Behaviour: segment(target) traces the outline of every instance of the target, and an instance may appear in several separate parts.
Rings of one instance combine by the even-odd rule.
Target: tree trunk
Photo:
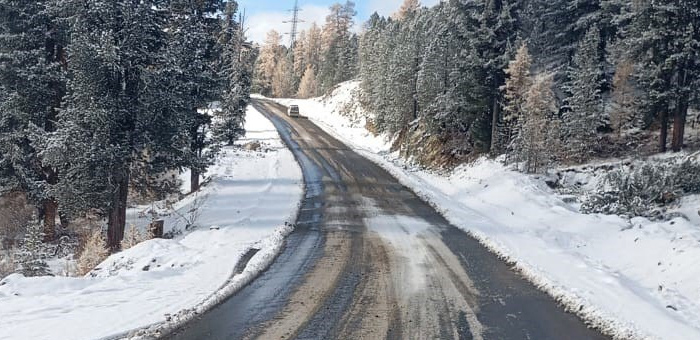
[[[679,152],[683,148],[684,132],[686,121],[688,105],[688,101],[685,97],[681,97],[677,105],[676,112],[674,118],[673,124],[672,143],[671,147],[673,152]]]
[[[659,152],[666,152],[667,149],[666,146],[668,130],[668,123],[669,118],[667,113],[666,108],[664,108],[660,110],[660,115],[661,127],[659,139]]]
[[[42,203],[42,211],[44,227],[43,231],[44,233],[44,240],[48,242],[53,241],[56,237],[56,219],[58,211],[58,205],[56,201],[52,199],[45,199]]]
[[[496,95],[493,98],[492,116],[491,139],[491,143],[490,148],[492,153],[497,153],[501,150],[496,149],[501,147],[498,142],[498,124],[500,120],[500,107]]]
[[[199,190],[200,186],[200,174],[198,170],[192,169],[191,170],[191,186],[190,190],[191,192],[195,192]]]
[[[107,239],[108,247],[113,253],[121,249],[121,242],[124,236],[125,225],[126,221],[126,210],[128,191],[129,175],[125,174],[122,179],[118,182],[117,187],[113,195],[111,209],[108,218],[108,224]]]

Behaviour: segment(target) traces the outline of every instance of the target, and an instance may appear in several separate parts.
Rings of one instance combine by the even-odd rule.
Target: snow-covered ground
[[[282,246],[284,238],[292,229],[284,223],[294,221],[303,191],[303,183],[301,171],[292,154],[283,144],[273,125],[252,107],[247,111],[246,136],[240,143],[259,141],[263,151],[246,151],[240,148],[225,148],[207,175],[213,180],[196,196],[192,195],[174,205],[178,213],[162,217],[169,229],[184,229],[183,216],[188,217],[193,206],[199,206],[196,228],[173,239],[154,239],[113,255],[85,277],[47,277],[27,278],[14,274],[0,281],[0,339],[93,339],[128,335],[132,330],[151,326],[151,330],[170,326],[210,307],[240,288],[268,265]],[[234,272],[235,264],[251,249],[259,249],[240,274]],[[139,217],[132,209],[130,223],[143,225],[151,219],[148,215]]]
[[[341,85],[330,97],[304,100],[278,99],[281,104],[298,104],[302,114],[364,155],[384,167],[438,209],[455,225],[472,234],[493,251],[511,262],[530,280],[570,309],[607,333],[622,339],[700,339],[700,267],[696,264],[700,255],[700,222],[695,215],[700,207],[700,199],[696,196],[684,198],[681,209],[690,219],[679,217],[669,221],[651,221],[643,218],[625,219],[621,217],[596,214],[587,215],[579,213],[576,206],[566,203],[539,178],[511,171],[494,161],[481,159],[472,164],[460,166],[448,174],[437,174],[413,167],[389,151],[391,143],[385,136],[374,136],[367,131],[356,98],[358,82],[349,82]]]

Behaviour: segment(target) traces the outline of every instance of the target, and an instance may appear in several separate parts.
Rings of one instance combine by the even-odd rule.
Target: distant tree
[[[272,80],[272,95],[279,98],[286,98],[291,96],[295,93],[293,67],[291,59],[291,56],[287,55],[280,58],[276,64],[276,68]]]
[[[260,53],[256,65],[253,90],[264,95],[271,95],[273,91],[273,78],[278,67],[277,63],[279,62],[282,56],[281,36],[277,31],[271,30],[267,35],[266,39],[260,50]]]
[[[400,8],[393,16],[395,18],[398,20],[403,20],[414,15],[420,7],[420,0],[404,0],[404,1]]]
[[[322,29],[322,43],[321,62],[319,70],[317,74],[322,92],[328,91],[334,86],[344,81],[352,79],[355,75],[357,71],[357,36],[350,31],[354,23],[353,19],[356,14],[355,7],[355,3],[347,0],[345,4],[335,4],[330,7],[330,14],[326,17],[326,21]]]
[[[314,97],[317,93],[317,82],[315,74],[313,68],[309,65],[304,73],[300,83],[297,95],[300,98],[309,98]]]

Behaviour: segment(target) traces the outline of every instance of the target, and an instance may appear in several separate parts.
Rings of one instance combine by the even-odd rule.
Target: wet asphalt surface
[[[295,230],[287,239],[283,250],[271,266],[250,284],[216,307],[171,334],[163,335],[165,339],[522,339],[608,339],[568,312],[550,297],[536,288],[466,233],[449,224],[443,217],[383,169],[359,155],[305,118],[288,118],[282,105],[256,99],[252,104],[271,120],[301,165],[306,185],[306,194],[302,203]]]

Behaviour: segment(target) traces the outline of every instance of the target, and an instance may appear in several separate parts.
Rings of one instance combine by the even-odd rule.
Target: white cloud
[[[283,34],[291,31],[291,24],[283,22],[291,20],[291,12],[281,11],[275,11],[273,12],[262,12],[251,16],[246,19],[246,25],[248,29],[247,34],[249,39],[258,43],[263,43],[268,32],[273,29]],[[300,19],[305,22],[299,23],[298,31],[308,29],[314,21],[320,26],[324,23],[329,11],[327,7],[311,5],[301,6],[302,11],[299,13]],[[288,44],[289,40],[289,36],[284,34],[284,43]]]

